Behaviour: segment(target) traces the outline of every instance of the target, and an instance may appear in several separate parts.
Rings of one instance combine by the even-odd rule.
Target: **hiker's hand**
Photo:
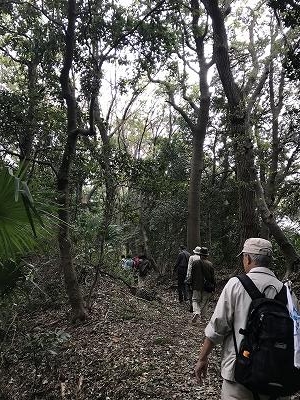
[[[203,382],[203,378],[205,378],[207,374],[208,363],[208,359],[206,358],[199,358],[194,369],[197,382],[198,382],[201,386]]]

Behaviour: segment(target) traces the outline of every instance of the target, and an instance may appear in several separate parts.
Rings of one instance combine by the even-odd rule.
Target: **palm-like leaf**
[[[33,204],[33,201],[27,186],[20,178],[12,175],[7,168],[0,170],[0,260],[14,258],[16,255],[33,248],[35,241],[35,226],[34,224],[36,220],[41,221]]]

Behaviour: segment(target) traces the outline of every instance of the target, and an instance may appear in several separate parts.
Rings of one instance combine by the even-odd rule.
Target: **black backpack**
[[[290,317],[287,307],[287,298],[285,284],[273,299],[266,298],[264,293],[261,293],[250,278],[246,274],[237,276],[250,296],[252,300],[248,314],[246,328],[238,330],[244,337],[238,350],[235,336],[233,328],[233,334],[235,349],[237,355],[235,367],[235,380],[249,389],[253,394],[255,400],[259,399],[258,393],[270,395],[270,399],[275,399],[280,396],[285,396],[293,394],[300,389],[300,369],[294,368],[294,354],[293,321]]]
[[[202,267],[203,275],[203,290],[206,292],[210,293],[214,292],[216,288],[216,284],[214,274],[208,273],[207,268],[203,263]]]
[[[216,288],[215,282],[212,282],[208,280],[204,277],[203,288],[204,291],[210,293],[214,292],[215,290],[215,286]]]

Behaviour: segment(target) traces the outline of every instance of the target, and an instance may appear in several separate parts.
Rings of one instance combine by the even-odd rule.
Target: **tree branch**
[[[4,47],[0,46],[0,50],[4,53],[4,55],[10,58],[15,62],[25,65],[29,65],[27,64],[29,63],[24,60],[19,59],[10,54],[8,50]]]
[[[196,127],[195,125],[184,110],[176,104],[174,100],[174,96],[170,94],[169,100],[167,100],[167,103],[171,104],[174,109],[178,112],[180,113],[180,114],[183,118],[193,133]]]
[[[260,78],[258,83],[253,92],[250,99],[249,100],[246,109],[246,114],[249,118],[249,116],[252,110],[253,106],[263,87],[269,74],[270,69],[269,60],[267,60],[265,66],[264,70]]]
[[[44,11],[44,7],[40,8],[32,3],[31,3],[27,1],[10,0],[6,0],[5,3],[8,4],[27,5],[32,8],[41,13],[51,22],[60,27],[65,31],[65,27],[64,27],[63,23],[60,22],[51,17]]]
[[[20,159],[21,159],[35,163],[48,166],[51,168],[57,178],[58,173],[57,171],[52,164],[52,163],[45,161],[40,160],[33,158],[27,158],[26,156],[25,160],[22,155],[18,153],[13,152],[5,149],[1,150],[0,148],[0,152],[3,153],[18,157]]]

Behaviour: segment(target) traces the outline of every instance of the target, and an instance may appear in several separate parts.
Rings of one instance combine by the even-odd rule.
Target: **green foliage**
[[[33,200],[27,185],[19,176],[15,176],[7,169],[2,169],[0,172],[0,254],[0,260],[14,258],[18,255],[33,248],[36,242],[36,224],[44,225],[34,205]]]
[[[45,282],[38,276],[40,274],[39,267],[25,261],[25,259],[19,258],[15,260],[4,260],[0,265],[0,293],[1,303],[6,301],[12,301],[15,303],[23,302],[25,297],[30,302],[31,300],[30,295],[35,289],[35,296],[37,299],[36,293],[38,292],[43,302],[47,299],[51,299],[46,292],[38,285]],[[38,280],[43,281],[37,283]]]
[[[11,3],[5,2],[1,2],[0,5],[0,12],[5,14],[9,14],[11,13],[13,8],[13,4]]]
[[[111,162],[113,162],[117,181],[120,186],[119,197],[117,201],[119,212],[121,216],[121,221],[110,224],[108,230],[105,234],[105,252],[104,261],[111,272],[114,265],[119,269],[119,258],[122,252],[126,252],[127,247],[131,253],[139,253],[144,251],[139,227],[141,214],[148,232],[151,248],[155,257],[161,259],[168,259],[173,247],[178,247],[176,241],[185,242],[186,229],[187,188],[189,149],[188,143],[177,134],[170,140],[166,138],[157,138],[155,144],[155,151],[147,156],[142,158],[136,159],[132,157],[125,151],[114,152]],[[94,198],[99,198],[98,207],[91,206],[90,210],[81,210],[78,220],[75,236],[77,249],[82,249],[87,260],[96,262],[99,245],[99,237],[103,235],[100,229],[104,217],[102,213],[104,205],[102,201],[102,186]],[[129,186],[123,192],[121,188],[122,182]],[[126,271],[122,271],[126,275],[122,278],[127,279]],[[142,198],[142,211],[140,204]]]
[[[144,70],[148,71],[153,70],[158,70],[160,66],[164,66],[168,62],[176,51],[180,44],[181,29],[178,25],[178,20],[174,14],[174,10],[180,7],[176,2],[169,4],[168,2],[162,3],[158,1],[154,1],[149,4],[148,2],[140,1],[138,7],[139,8],[137,17],[140,21],[137,26],[137,30],[131,41],[132,51],[137,51],[139,55],[139,59],[136,67],[140,70]],[[140,14],[148,15],[148,18],[141,20]]]
[[[239,237],[239,221],[237,197],[237,185],[234,179],[228,177],[225,184],[221,176],[217,178],[215,182],[211,182],[210,175],[205,174],[202,179],[201,204],[201,244],[209,248],[215,264],[232,268],[237,266],[236,255],[239,251],[237,238]]]
[[[128,195],[122,199],[122,205],[123,217],[126,221],[125,236],[133,252],[139,252],[144,251],[139,226],[139,222],[141,217],[149,239],[149,244],[155,258],[161,266],[170,259],[170,255],[178,246],[179,242],[185,242],[186,234],[187,202],[188,188],[187,184],[188,176],[189,149],[186,141],[178,135],[174,135],[174,139],[160,138],[156,143],[155,154],[133,162],[130,178],[130,189]]]
[[[109,254],[108,257],[107,261],[109,261],[106,266],[107,270],[114,276],[122,278],[127,284],[131,286],[135,286],[137,283],[137,276],[134,275],[133,271],[123,269],[120,265],[120,260],[115,258],[115,256],[110,258]],[[111,252],[111,256],[113,255]]]
[[[292,80],[299,80],[300,78],[300,46],[296,46],[292,49],[287,50],[287,57],[284,63],[285,66],[288,72],[289,76]]]
[[[300,16],[300,4],[299,0],[270,0],[269,5],[275,10],[279,11],[282,19],[284,23],[287,27],[295,27],[299,26]]]
[[[287,239],[292,243],[297,254],[300,254],[300,235],[299,224],[293,225],[291,221],[284,220],[286,221],[279,221],[279,223],[282,228]],[[286,266],[287,262],[281,250],[277,244],[273,240],[273,261],[272,259],[273,268],[278,275],[280,279],[283,279],[286,273]]]
[[[77,271],[80,276],[82,265],[87,271],[87,275],[92,275],[94,272],[94,267],[99,261],[100,254],[99,241],[99,237],[105,232],[100,232],[103,216],[101,210],[96,211],[84,210],[80,215],[77,221],[78,223],[73,232],[74,242],[76,243],[77,255],[74,260],[79,266]],[[132,234],[127,232],[125,224],[122,226],[118,224],[110,224],[105,233],[104,255],[100,266],[115,276],[121,278],[130,285],[134,285],[134,277],[131,271],[124,270],[120,265],[120,257],[121,253],[126,252],[125,247],[126,241]]]
[[[176,136],[171,142],[169,139],[163,138],[158,139],[156,146],[156,151],[155,155],[133,161],[132,169],[130,179],[136,189],[140,190],[147,195],[160,197],[166,194],[174,193],[175,195],[178,191],[178,186],[181,183],[186,183],[188,176],[187,158],[188,156],[188,145]]]
[[[83,210],[80,214],[77,219],[77,223],[72,232],[72,236],[77,249],[77,258],[80,258],[84,264],[89,263],[96,264],[98,260],[99,256],[99,231],[102,221],[103,216],[101,210],[97,212],[88,210]]]
[[[1,137],[2,138],[1,142],[2,146],[10,146],[11,150],[16,151],[18,144],[18,137],[21,137],[23,131],[26,118],[27,101],[25,97],[21,96],[17,93],[11,93],[5,90],[0,90],[0,115]]]
[[[12,260],[7,260],[0,264],[0,297],[2,297],[7,294],[10,293],[17,287],[18,283],[23,282],[25,277],[22,269],[20,263]]]
[[[70,340],[71,335],[63,330],[57,329],[54,331],[49,330],[44,332],[38,328],[34,333],[30,334],[26,334],[27,342],[25,346],[25,351],[31,354],[34,354],[35,359],[37,357],[41,360],[45,357],[50,355],[54,356],[58,354],[60,347],[66,342]]]
[[[270,7],[275,11],[277,19],[280,24],[282,19],[284,26],[297,30],[298,30],[300,25],[300,4],[299,0],[270,0],[269,3]],[[299,35],[298,33],[288,49],[286,58],[284,62],[289,76],[293,80],[300,80],[300,48]]]
[[[88,148],[84,137],[79,137],[70,180],[71,224],[78,269],[88,267],[92,273],[99,259],[100,240],[105,239],[103,266],[131,283],[132,276],[119,268],[119,255],[127,250],[134,252],[145,250],[140,227],[141,221],[147,233],[152,254],[160,265],[170,265],[176,255],[178,244],[186,242],[187,203],[192,143],[183,118],[176,117],[174,111],[164,105],[166,91],[172,92],[175,100],[193,122],[197,121],[197,109],[182,105],[188,98],[199,105],[199,87],[194,35],[191,23],[192,13],[188,2],[139,1],[127,6],[121,1],[78,0],[77,8],[75,55],[70,82],[75,84],[78,127],[88,127],[91,94],[100,90],[99,104],[103,127],[108,135],[109,145],[104,147],[98,131]],[[65,140],[66,121],[59,80],[62,58],[64,30],[67,20],[67,1],[45,0],[41,2],[19,2],[0,6],[0,26],[2,53],[0,62],[3,67],[0,98],[1,152],[5,154],[5,161],[14,166],[17,158],[10,153],[20,153],[21,139],[29,132],[33,137],[29,170],[31,192],[35,193],[35,204],[20,177],[10,177],[12,184],[7,199],[4,192],[0,191],[0,217],[1,257],[11,257],[27,251],[37,244],[35,234],[41,225],[35,209],[44,208],[50,215],[55,201],[55,173],[60,162]],[[206,139],[201,204],[201,234],[203,245],[207,244],[217,263],[228,266],[234,265],[238,236],[238,217],[237,188],[233,174],[232,143],[218,137],[218,131],[224,131],[224,137],[229,135],[227,122],[224,116],[227,112],[224,94],[214,76],[211,81],[212,90],[211,113],[209,128],[212,132]],[[250,7],[246,0],[234,6],[229,16],[228,33],[233,70],[241,87],[249,77],[258,82],[252,69],[255,56],[260,70],[270,44],[263,5],[256,8]],[[270,130],[272,119],[266,94],[249,123],[259,126],[260,148],[255,154],[261,156],[261,167],[266,169],[266,181],[271,153]],[[298,146],[296,111],[290,116],[281,114],[280,118],[282,142],[280,146],[278,179],[294,149]],[[292,176],[288,177],[276,215],[299,219],[297,208],[299,197],[297,186],[299,166],[295,164]],[[140,93],[148,81],[145,71],[165,82],[162,88],[140,97],[137,103],[130,104],[123,121],[120,116],[132,94]],[[3,264],[3,276],[8,273],[6,287],[13,288],[21,278],[18,263],[12,264]],[[290,27],[299,18],[286,1],[272,1],[272,6],[284,5],[284,9],[278,6],[283,20]],[[194,33],[203,35],[208,24],[205,45],[211,43],[211,28],[202,7],[199,3],[199,24]],[[113,194],[110,200],[114,208],[112,218],[105,226],[109,184]],[[248,31],[252,16],[256,22],[254,30],[254,50],[249,48]],[[81,200],[90,190],[96,188],[91,203],[86,204]],[[282,43],[279,39],[272,50],[281,51]],[[3,226],[3,214],[11,216]],[[45,198],[50,199],[51,206],[45,205]],[[274,65],[282,65],[279,56]],[[275,75],[275,87],[279,82],[279,76]],[[111,105],[107,99],[111,93],[113,99]],[[111,115],[104,115],[107,108]]]

